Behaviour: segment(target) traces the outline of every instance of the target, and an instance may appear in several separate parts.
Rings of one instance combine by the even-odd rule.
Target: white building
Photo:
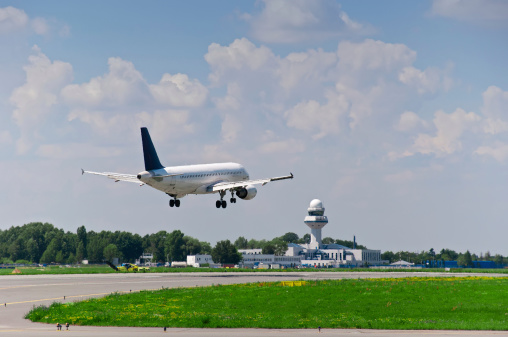
[[[240,264],[246,267],[251,268],[258,267],[258,268],[305,267],[336,267],[382,265],[381,250],[361,249],[351,248],[337,244],[322,244],[322,228],[327,225],[328,219],[324,214],[325,209],[322,202],[317,199],[312,200],[308,209],[308,216],[305,217],[304,222],[311,230],[311,241],[307,244],[300,244],[290,243],[287,250],[283,256],[278,256],[271,254],[262,254],[262,249],[239,249],[238,252],[242,254],[243,260]],[[187,264],[198,267],[204,263],[214,264],[210,255],[187,256]]]
[[[203,255],[200,254],[196,255],[188,255],[187,258],[187,265],[190,266],[196,267],[200,267],[205,264],[212,265],[214,264],[211,255]]]
[[[284,256],[279,256],[263,254],[261,249],[240,249],[239,251],[243,256],[243,262],[245,266],[268,265],[290,267],[329,267],[358,266],[378,265],[382,264],[380,250],[360,249],[351,248],[336,244],[322,244],[322,229],[328,223],[328,219],[324,214],[325,209],[322,202],[317,199],[312,200],[308,209],[308,216],[305,217],[304,222],[311,230],[311,240],[309,244],[300,244],[290,243]]]

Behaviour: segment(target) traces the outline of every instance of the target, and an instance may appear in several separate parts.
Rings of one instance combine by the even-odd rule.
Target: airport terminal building
[[[324,214],[325,209],[319,199],[312,200],[308,209],[308,216],[306,216],[304,222],[311,230],[311,242],[308,244],[300,244],[290,243],[284,256],[278,256],[271,254],[262,254],[262,249],[240,249],[238,250],[243,256],[242,264],[246,267],[278,268],[279,267],[310,267],[329,268],[382,265],[381,250],[361,249],[350,248],[337,244],[323,244],[321,241],[321,232],[323,227],[328,223],[328,219]]]

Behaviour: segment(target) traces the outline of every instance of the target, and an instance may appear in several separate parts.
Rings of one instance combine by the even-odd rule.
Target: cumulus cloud
[[[49,33],[50,29],[50,28],[46,20],[43,18],[37,17],[39,18],[34,18],[31,23],[32,27],[34,31],[37,35],[46,35]]]
[[[348,41],[344,41],[339,44],[337,53],[340,61],[340,67],[356,71],[361,70],[378,70],[391,71],[403,68],[412,64],[416,58],[416,52],[412,50],[404,44],[396,44],[386,43],[378,40],[366,39],[364,42],[358,43]]]
[[[420,118],[416,113],[409,111],[405,111],[400,117],[398,122],[395,126],[395,129],[399,131],[405,132],[409,132],[414,130],[420,126],[425,127],[427,126],[427,122]]]
[[[18,141],[18,153],[24,153],[30,149],[36,127],[53,112],[52,108],[59,102],[59,91],[66,85],[72,81],[73,77],[73,70],[71,64],[60,61],[52,61],[45,55],[41,51],[37,46],[34,46],[33,53],[29,58],[29,64],[23,68],[26,73],[26,81],[24,85],[15,89],[10,98],[10,102],[15,108],[12,116],[17,125],[20,127],[22,136]]]
[[[328,0],[307,1],[303,0],[263,0],[262,5],[262,11],[258,14],[242,16],[251,26],[251,35],[256,39],[262,42],[269,43],[293,43],[307,41],[323,40],[340,36],[364,34],[372,31],[371,27],[356,22],[347,15],[336,2]]]
[[[227,94],[222,97],[216,97],[212,99],[217,109],[228,113],[223,114],[223,139],[230,141],[237,138],[239,128],[254,121],[247,116],[260,113],[259,107],[262,106],[268,119],[270,115],[284,118],[286,125],[293,129],[306,131],[316,139],[322,138],[330,134],[336,135],[347,128],[356,129],[365,121],[372,120],[373,125],[399,110],[404,103],[428,91],[436,94],[447,89],[444,72],[434,67],[422,71],[412,66],[418,54],[403,44],[395,44],[369,39],[359,42],[343,41],[339,43],[336,52],[319,49],[311,49],[304,52],[291,53],[284,57],[277,56],[267,46],[257,46],[246,38],[234,40],[229,46],[211,44],[205,57],[211,68],[210,80],[213,86],[227,86]],[[257,111],[250,111],[251,107],[257,107]],[[434,79],[434,73],[439,75]]]
[[[190,80],[186,74],[179,74],[174,75],[168,74],[164,74],[162,78],[158,84],[150,85],[150,91],[157,102],[163,103],[178,107],[198,107],[203,105],[207,97],[208,91],[206,87],[201,84],[198,80]]]
[[[473,152],[478,155],[488,156],[492,157],[499,162],[504,162],[508,157],[508,144],[507,144],[500,142],[496,142],[495,146],[491,147],[492,146],[480,146]]]
[[[325,52],[321,49],[311,50],[306,52],[292,53],[280,61],[278,72],[279,80],[280,85],[286,90],[290,90],[294,89],[303,82],[310,84],[313,83],[318,83],[326,81],[330,78],[330,69],[337,64],[337,54],[332,52]]]
[[[145,102],[149,99],[149,92],[148,85],[139,71],[137,71],[132,63],[116,57],[112,57],[108,59],[109,71],[106,75],[93,78],[87,83],[69,85],[62,89],[62,96],[69,104],[78,104],[82,106],[88,106],[92,107],[101,105],[114,106],[129,104],[137,104]]]
[[[302,102],[285,112],[285,116],[288,126],[301,130],[312,132],[314,133],[313,138],[318,139],[330,134],[338,134],[343,126],[341,123],[342,116],[345,116],[349,108],[349,103],[344,95],[330,93],[328,96],[328,102],[323,105],[313,100]]]
[[[500,23],[506,26],[506,22],[508,19],[508,3],[504,0],[490,0],[486,1],[482,0],[434,0],[431,9],[432,14],[466,22],[493,24]]]
[[[0,34],[7,34],[28,29],[32,32],[38,35],[47,35],[51,32],[51,27],[46,19],[41,17],[37,17],[30,19],[29,17],[23,10],[9,6],[9,7],[0,8]]]
[[[26,13],[22,10],[9,6],[10,7],[0,8],[0,34],[6,34],[18,30],[22,29],[29,23],[29,19]]]
[[[440,69],[431,67],[426,69],[423,71],[413,67],[405,67],[399,74],[399,80],[403,83],[416,89],[419,94],[424,94],[429,93],[433,94],[440,90],[445,91],[449,90],[453,82],[450,78],[443,73]]]
[[[246,38],[234,40],[229,46],[222,46],[216,43],[212,43],[209,47],[205,59],[212,68],[212,72],[209,76],[211,83],[217,85],[222,84],[221,80],[227,80],[231,75],[231,73],[236,73],[248,71],[251,72],[255,71],[266,72],[272,71],[277,65],[278,61],[270,49],[264,46],[257,47]]]
[[[472,131],[481,119],[479,116],[472,112],[467,113],[462,109],[456,109],[452,114],[447,114],[442,111],[436,111],[433,122],[436,129],[436,135],[434,136],[427,134],[419,134],[413,145],[414,151],[424,154],[436,154],[437,156],[441,156],[454,153],[462,148],[462,144],[460,139],[463,133],[467,130]]]

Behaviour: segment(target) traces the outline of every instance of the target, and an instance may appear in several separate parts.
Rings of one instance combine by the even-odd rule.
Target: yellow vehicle
[[[116,271],[129,272],[145,272],[150,271],[149,267],[141,267],[134,264],[128,263],[124,263],[119,266],[116,266],[110,262],[106,261],[106,262],[110,267]]]

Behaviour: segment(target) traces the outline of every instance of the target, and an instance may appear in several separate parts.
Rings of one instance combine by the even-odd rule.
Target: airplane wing
[[[124,174],[109,172],[102,172],[104,173],[90,171],[86,171],[82,169],[82,174],[86,173],[91,174],[105,176],[111,179],[115,180],[115,182],[122,181],[132,182],[140,184],[140,186],[145,184],[144,183],[137,179],[136,175]]]
[[[268,182],[289,179],[293,179],[293,175],[292,173],[288,176],[279,177],[253,180],[249,180],[237,182],[224,182],[218,183],[212,186],[212,191],[219,191],[234,190],[242,188],[248,185],[253,185],[260,184],[263,186],[267,184]]]

